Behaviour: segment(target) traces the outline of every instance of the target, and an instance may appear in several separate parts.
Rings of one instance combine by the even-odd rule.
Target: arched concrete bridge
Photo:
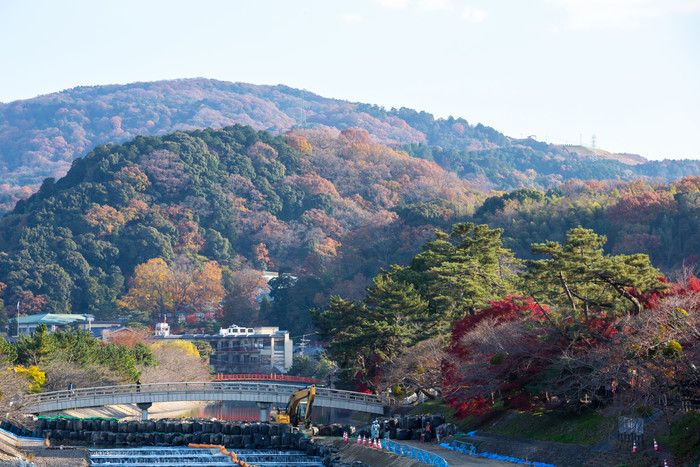
[[[137,404],[142,410],[142,419],[147,419],[147,410],[153,402],[198,401],[245,401],[257,403],[261,410],[261,419],[267,419],[265,411],[271,405],[285,408],[291,393],[306,386],[263,382],[211,381],[212,382],[163,383],[86,388],[50,392],[26,396],[25,412],[35,414],[82,408],[122,404]],[[314,405],[383,415],[384,405],[380,396],[348,391],[317,387]]]

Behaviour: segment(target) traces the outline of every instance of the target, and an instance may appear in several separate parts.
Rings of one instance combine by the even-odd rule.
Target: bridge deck
[[[163,383],[86,388],[51,392],[27,396],[26,412],[31,413],[52,412],[80,408],[104,406],[108,405],[184,401],[243,401],[269,403],[279,406],[285,406],[292,392],[306,386],[263,382],[214,381],[210,382],[178,383]],[[379,396],[347,391],[317,387],[314,405],[379,414],[383,414],[383,402]]]

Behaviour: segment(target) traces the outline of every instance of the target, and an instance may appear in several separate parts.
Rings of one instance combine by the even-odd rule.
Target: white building
[[[160,325],[156,330],[155,337],[169,340],[174,339],[184,339],[192,341],[204,340],[210,344],[214,352],[210,357],[210,364],[215,372],[219,374],[256,374],[285,373],[292,366],[293,354],[293,342],[289,336],[289,332],[275,327],[258,327],[248,328],[234,325],[228,328],[221,329],[217,335],[170,335],[168,327]]]
[[[210,356],[210,364],[216,373],[224,374],[251,373],[285,373],[292,365],[293,343],[289,336],[289,332],[275,327],[263,327],[245,328],[234,325],[225,329],[221,329],[218,336],[206,336],[215,353]]]

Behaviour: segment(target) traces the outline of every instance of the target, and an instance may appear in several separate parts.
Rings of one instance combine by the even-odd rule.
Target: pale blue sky
[[[594,133],[599,147],[612,151],[637,153],[652,159],[700,157],[700,0],[334,0],[124,1],[84,0],[66,1],[0,0],[0,101],[7,102],[78,86],[191,77],[202,77],[259,84],[285,84],[329,97],[378,104],[388,108],[404,106],[430,112],[438,117],[461,116],[473,124],[481,122],[514,137],[534,135],[540,140],[590,145]]]

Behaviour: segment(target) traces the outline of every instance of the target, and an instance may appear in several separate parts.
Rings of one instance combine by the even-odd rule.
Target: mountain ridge
[[[429,160],[488,191],[506,191],[528,187],[546,190],[569,179],[631,180],[637,178],[655,179],[662,183],[700,173],[700,163],[696,161],[647,161],[641,157],[588,150],[573,151],[565,146],[553,145],[531,139],[513,139],[482,123],[472,124],[462,117],[435,118],[431,113],[401,107],[388,109],[375,105],[323,97],[312,92],[283,85],[263,85],[198,78],[92,86],[81,86],[24,100],[0,104],[0,202],[0,212],[11,209],[18,199],[26,199],[48,177],[58,179],[67,173],[74,160],[101,144],[120,144],[141,135],[161,136],[176,131],[223,127],[240,124],[277,135],[299,128],[330,128],[338,132],[351,128],[365,129],[374,141],[405,151],[412,156]]]

